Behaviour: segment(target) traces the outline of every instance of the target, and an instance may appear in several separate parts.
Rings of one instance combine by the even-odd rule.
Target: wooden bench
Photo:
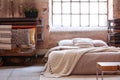
[[[120,72],[120,62],[97,62],[97,66],[96,64],[97,69],[96,74],[97,76],[97,80],[98,80],[98,75],[101,74],[101,76],[102,80],[103,80],[103,77],[104,73],[113,72]]]

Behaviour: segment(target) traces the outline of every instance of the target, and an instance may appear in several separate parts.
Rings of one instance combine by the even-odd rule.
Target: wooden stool
[[[97,66],[96,64],[97,69],[96,73],[97,77],[97,80],[98,80],[98,76],[100,72],[101,76],[102,80],[103,80],[103,76],[105,72],[120,72],[120,62],[97,62]]]

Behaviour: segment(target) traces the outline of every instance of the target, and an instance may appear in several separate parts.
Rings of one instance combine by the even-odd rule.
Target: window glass
[[[81,1],[79,0],[71,0],[74,1]]]
[[[62,1],[60,0],[52,0],[55,1]]]
[[[100,15],[99,18],[99,25],[102,26],[107,26],[107,16],[105,15]]]
[[[79,0],[82,1],[90,1],[88,0]]]
[[[99,1],[97,0],[89,0],[92,1]]]
[[[62,19],[63,22],[63,26],[69,26],[70,28],[70,15],[64,15],[62,16],[63,20]]]
[[[64,1],[71,1],[69,0],[61,0]]]
[[[73,15],[75,13],[79,14],[80,7],[79,4],[80,3],[74,2],[72,4],[72,8],[71,6],[72,10]]]
[[[90,26],[93,27],[97,27],[98,25],[98,15],[90,15]]]
[[[97,2],[93,2],[93,4],[91,1],[90,6],[90,14],[98,14],[98,3]]]
[[[108,1],[106,0],[98,0],[101,1]]]
[[[61,15],[53,15],[53,26],[61,26]]]
[[[53,5],[53,13],[61,13],[61,3],[57,2],[54,2]]]
[[[79,17],[81,16],[77,15],[72,15],[72,26],[78,27],[79,25],[80,27],[80,18]]]
[[[81,15],[81,26],[87,26],[87,28],[89,24],[88,20],[89,21],[88,15]]]
[[[89,10],[89,5],[87,1],[87,3],[83,2],[81,2],[81,14],[85,14],[84,13],[88,14]]]
[[[70,13],[70,3],[66,2],[65,1],[62,5],[62,9],[63,11],[61,12],[66,13]]]
[[[101,2],[100,4],[99,2],[99,12],[102,13],[106,14],[107,12],[107,3],[105,3]]]

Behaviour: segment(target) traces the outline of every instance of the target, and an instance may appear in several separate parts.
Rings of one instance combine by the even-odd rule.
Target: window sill
[[[50,30],[50,32],[78,32],[91,31],[107,31],[107,27],[51,27]]]

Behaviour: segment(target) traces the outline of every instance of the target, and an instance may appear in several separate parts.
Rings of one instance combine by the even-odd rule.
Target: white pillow
[[[81,48],[86,48],[93,47],[95,46],[91,43],[75,43],[74,46],[77,46]]]
[[[65,39],[67,40],[60,40],[58,43],[59,46],[73,46],[73,40]]]
[[[93,40],[93,45],[96,47],[108,46],[107,43],[102,40]]]
[[[92,43],[92,39],[88,38],[73,38],[73,43],[79,43],[77,42],[82,43]]]
[[[73,41],[74,46],[79,46],[81,48],[94,47],[93,42],[92,44],[92,39],[88,38],[74,38]]]

